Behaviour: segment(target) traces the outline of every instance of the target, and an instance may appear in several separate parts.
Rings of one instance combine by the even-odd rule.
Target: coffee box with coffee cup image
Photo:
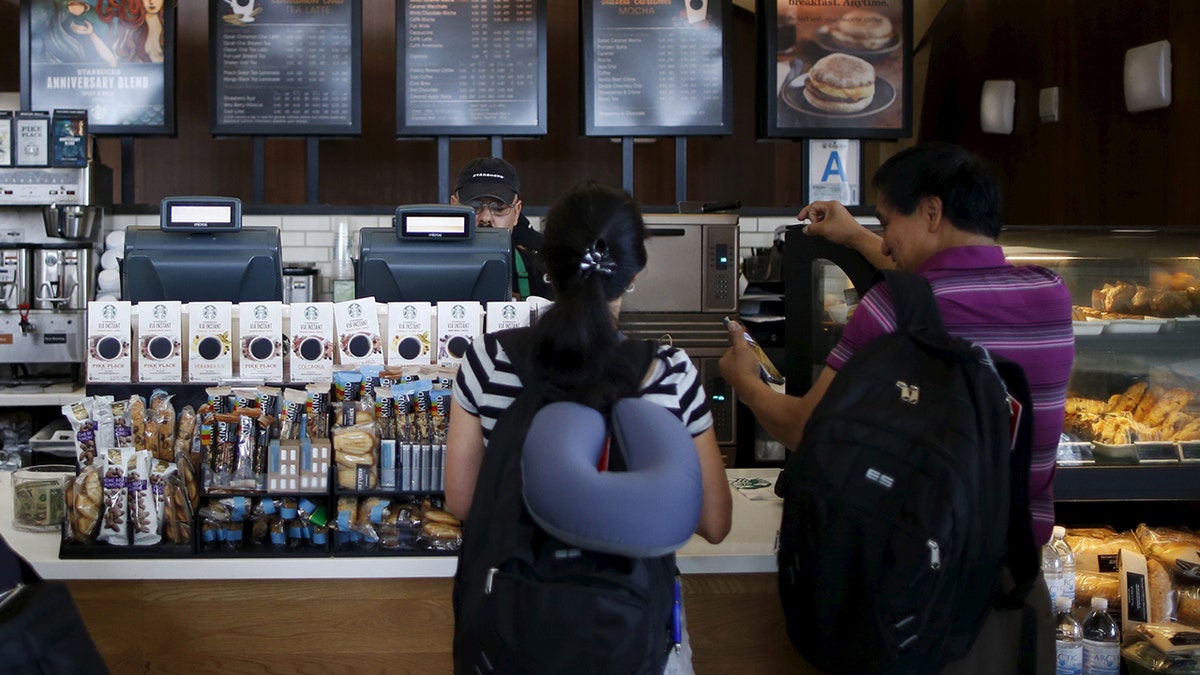
[[[379,320],[375,299],[370,297],[334,303],[334,314],[337,339],[335,352],[341,365],[358,365],[369,364],[384,365],[384,352]]]
[[[246,380],[260,380],[266,382],[282,382],[284,377],[283,344],[283,304],[278,301],[240,302],[238,315],[239,377]]]
[[[187,306],[188,322],[188,336],[187,378],[189,382],[219,382],[233,377],[232,303],[223,301],[189,302]]]
[[[530,326],[530,307],[528,302],[522,301],[511,301],[509,302],[488,302],[486,306],[486,332],[493,333],[502,330]]]
[[[332,380],[334,360],[334,342],[335,328],[333,302],[311,302],[307,303],[291,303],[290,308],[290,320],[289,381],[294,383],[323,382]]]
[[[433,313],[432,304],[428,302],[399,302],[387,304],[387,325],[388,347],[386,358],[388,365],[430,365],[433,361],[432,337],[433,333]]]
[[[438,302],[437,309],[438,343],[437,364],[443,366],[457,366],[466,354],[474,340],[481,337],[483,325],[483,308],[479,302],[469,301]]]
[[[139,382],[168,383],[181,383],[183,374],[182,340],[182,304],[177,301],[155,301],[138,303],[137,368]]]
[[[131,336],[131,303],[127,301],[92,301],[88,303],[87,320],[87,382],[92,383],[127,383],[132,381],[132,364],[130,344]]]

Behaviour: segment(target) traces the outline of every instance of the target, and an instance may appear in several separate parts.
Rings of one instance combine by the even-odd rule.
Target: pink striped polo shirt
[[[1029,381],[1033,403],[1034,442],[1030,479],[1030,490],[1035,538],[1042,544],[1049,540],[1054,522],[1053,485],[1058,440],[1061,432],[1067,387],[1074,357],[1071,299],[1066,285],[1055,272],[1039,266],[1013,266],[1006,260],[1000,246],[971,246],[946,249],[930,257],[917,272],[929,280],[949,334],[980,344],[997,354],[1022,365]],[[880,283],[868,292],[857,307],[841,339],[827,357],[826,365],[836,370],[841,368],[852,354],[875,337],[895,331],[896,319],[888,288]]]

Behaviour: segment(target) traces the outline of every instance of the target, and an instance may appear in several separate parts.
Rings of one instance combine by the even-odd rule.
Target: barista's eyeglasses
[[[475,211],[476,215],[482,214],[484,209],[490,210],[493,215],[499,217],[504,217],[513,209],[513,205],[499,202],[492,202],[470,201],[465,204],[469,206]]]

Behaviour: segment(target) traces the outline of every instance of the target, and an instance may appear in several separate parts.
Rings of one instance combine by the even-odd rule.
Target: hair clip
[[[602,239],[598,239],[584,252],[579,264],[580,273],[583,278],[588,278],[593,272],[597,272],[606,277],[611,276],[617,268],[617,264],[608,251],[605,243]]]

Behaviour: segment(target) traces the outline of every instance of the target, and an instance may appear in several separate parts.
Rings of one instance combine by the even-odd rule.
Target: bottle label
[[[1056,645],[1056,675],[1081,675],[1082,671],[1082,643],[1078,641],[1072,642],[1058,642]]]
[[[1083,644],[1083,672],[1089,675],[1118,675],[1120,662],[1119,645],[1114,642],[1106,642],[1084,639]]]

